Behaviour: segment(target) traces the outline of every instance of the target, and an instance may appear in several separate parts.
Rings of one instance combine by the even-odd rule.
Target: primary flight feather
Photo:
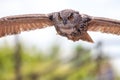
[[[46,27],[54,26],[58,34],[66,37],[71,40],[75,41],[82,40],[90,42],[93,42],[92,38],[91,38],[87,32],[88,31],[99,31],[105,33],[109,33],[113,34],[120,35],[120,21],[118,20],[111,19],[107,18],[99,17],[95,17],[84,14],[80,14],[78,11],[70,10],[72,9],[67,9],[59,12],[55,12],[48,14],[31,14],[21,15],[11,16],[0,18],[0,37],[7,35],[17,34],[23,31],[33,30],[36,29],[40,29]]]

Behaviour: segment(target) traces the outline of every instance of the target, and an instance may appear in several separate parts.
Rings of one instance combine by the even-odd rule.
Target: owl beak
[[[67,20],[65,19],[63,19],[63,24],[66,25],[67,24]]]

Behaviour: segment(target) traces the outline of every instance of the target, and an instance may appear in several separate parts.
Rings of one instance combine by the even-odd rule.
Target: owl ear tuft
[[[52,22],[53,19],[53,15],[50,15],[49,18]]]
[[[74,13],[79,14],[79,12],[77,11]]]

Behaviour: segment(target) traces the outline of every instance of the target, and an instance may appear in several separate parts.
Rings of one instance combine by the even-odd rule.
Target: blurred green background
[[[50,47],[45,50],[47,51],[43,51],[34,46],[30,48],[31,47],[26,47],[26,45],[21,42],[23,41],[20,41],[18,36],[16,36],[15,39],[15,45],[12,47],[5,41],[3,45],[0,45],[0,80],[120,80],[119,76],[115,75],[116,74],[111,65],[109,60],[109,56],[104,55],[102,49],[102,42],[98,42],[98,44],[93,47],[95,48],[86,48],[80,45],[78,45],[74,46],[72,50],[70,50],[70,52],[71,56],[65,58],[61,58],[63,57],[59,55],[65,52],[63,51],[65,50],[61,51],[61,49],[62,47],[57,43],[50,45]],[[92,55],[92,51],[93,49],[96,50],[95,55]]]

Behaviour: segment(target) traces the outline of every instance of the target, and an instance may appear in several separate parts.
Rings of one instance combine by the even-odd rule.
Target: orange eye
[[[60,15],[61,14],[58,15],[58,20],[60,20],[61,22],[62,18]]]
[[[71,14],[68,18],[68,20],[72,20],[74,17],[73,18],[73,13],[71,13]]]

